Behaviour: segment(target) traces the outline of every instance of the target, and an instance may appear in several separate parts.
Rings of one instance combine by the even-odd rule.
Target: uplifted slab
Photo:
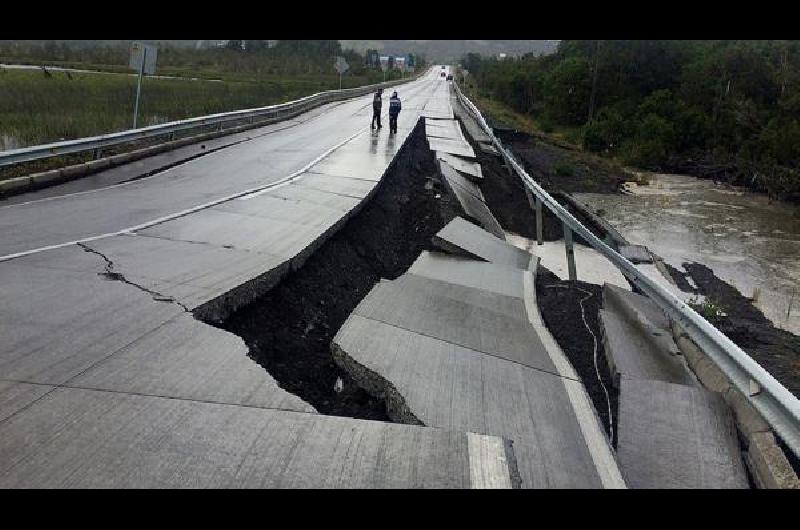
[[[478,144],[480,148],[484,153],[496,156],[500,156],[499,152],[491,143],[485,142],[479,142]]]
[[[276,410],[81,389],[59,388],[18,415],[0,424],[0,487],[9,488],[436,488],[514,487],[517,474],[511,445],[501,438],[439,429]]]
[[[512,297],[523,298],[523,271],[513,268],[493,264],[468,258],[435,252],[423,251],[409,269],[407,274],[419,276]]]
[[[528,270],[531,265],[532,256],[527,252],[507,243],[463,218],[457,217],[450,222],[432,238],[435,245],[448,252],[463,255],[509,267]]]
[[[475,154],[471,146],[466,141],[456,140],[450,140],[442,138],[430,137],[428,141],[430,149],[434,151],[441,151],[456,155],[475,158]]]
[[[391,415],[403,421],[420,422],[426,425],[498,435],[512,440],[524,488],[593,488],[603,486],[566,393],[563,380],[558,376],[485,354],[467,347],[352,313],[334,338],[332,345],[335,360],[372,394],[386,397]]]
[[[462,288],[461,293],[454,289],[457,285],[443,283],[438,289],[433,286],[434,281],[423,282],[424,278],[405,277],[399,282],[384,280],[378,283],[354,310],[353,314],[361,316],[455,344],[527,366],[555,373],[555,367],[527,319],[524,302],[518,298],[508,297],[487,292]],[[410,288],[415,281],[419,288]]]
[[[450,191],[457,199],[466,215],[479,223],[488,231],[500,238],[504,238],[504,233],[502,228],[486,204],[482,193],[476,185],[461,175],[445,162],[440,159],[438,162],[445,182]]]
[[[477,163],[445,152],[438,152],[437,150],[436,155],[437,159],[447,162],[452,167],[475,181],[481,181],[483,177],[481,166]]]
[[[618,453],[621,468],[629,485],[634,488],[747,488],[748,484],[741,457],[733,419],[722,397],[700,388],[658,381],[630,379],[623,377],[620,391]]]
[[[491,140],[489,136],[479,126],[472,116],[465,110],[456,97],[452,97],[451,102],[454,114],[460,121],[473,141],[478,142],[490,142]]]
[[[625,299],[612,298],[616,303],[609,302],[609,296],[604,294],[604,308],[599,310],[605,351],[614,384],[618,386],[621,377],[658,380],[687,385],[695,385],[694,379],[685,364],[669,331],[652,324],[645,318],[640,319],[635,317],[636,313],[634,307],[628,307],[624,300],[641,296],[618,289],[614,291],[625,294]]]
[[[466,141],[457,121],[453,120],[427,120],[426,118],[425,125],[426,135],[428,138],[435,137],[459,141]]]
[[[646,246],[638,245],[621,245],[619,248],[619,253],[634,264],[647,263],[652,263],[653,260]]]

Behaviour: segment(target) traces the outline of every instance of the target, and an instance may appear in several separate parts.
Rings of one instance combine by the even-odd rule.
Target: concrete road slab
[[[699,388],[659,381],[639,380],[623,377],[620,391],[618,453],[621,468],[629,485],[634,488],[747,488],[748,484],[744,469],[731,413],[721,396]]]
[[[51,385],[23,383],[14,381],[6,381],[0,380],[0,423],[17,413],[37,400],[56,387]]]
[[[418,296],[423,297],[432,296],[446,299],[502,314],[510,318],[522,320],[526,318],[525,307],[521,292],[516,296],[505,295],[444,280],[433,279],[411,273],[407,273],[390,282],[392,285],[411,291],[417,291]],[[513,281],[504,286],[506,290],[513,290],[517,283]],[[488,267],[494,267],[493,264],[483,264]],[[520,277],[523,271],[517,271]]]
[[[487,486],[511,487],[513,453],[506,442],[498,438],[431,428],[201,402],[78,389],[60,388],[0,426],[0,486],[8,488],[314,488],[463,488]]]
[[[70,382],[70,386],[119,392],[187,399],[201,401],[306,412],[317,412],[313,407],[294,395],[282,390],[266,370],[248,357],[248,349],[240,337],[198,321],[192,315],[186,314],[175,318],[91,368]]]
[[[451,140],[440,138],[431,137],[427,139],[431,150],[446,152],[455,155],[475,158],[475,154],[471,146],[467,142],[458,140]]]
[[[397,416],[422,422],[426,425],[509,437],[513,445],[524,488],[587,488],[602,487],[560,377],[490,356],[466,347],[354,314],[347,320],[333,340],[334,359],[372,393],[388,396]]]
[[[512,297],[523,298],[523,274],[521,270],[462,257],[435,252],[423,251],[409,269],[407,273],[432,279]]]
[[[696,383],[685,365],[674,343],[670,344],[667,339],[671,340],[666,331],[650,330],[631,322],[614,310],[601,309],[599,313],[602,332],[602,340],[614,384],[619,387],[621,378],[653,380],[657,380],[692,386]],[[660,333],[662,341],[654,340],[660,337],[652,337],[652,333]]]
[[[524,302],[516,298],[504,297],[487,292],[474,290],[483,300],[479,302],[467,296],[460,300],[455,296],[447,296],[422,289],[410,289],[403,283],[383,281],[375,286],[354,310],[354,314],[443,340],[501,358],[546,371],[555,372],[555,368],[540,341],[530,325],[524,312]],[[501,304],[516,304],[523,312],[516,318],[509,316],[510,310],[498,310]]]
[[[652,263],[653,260],[646,246],[638,245],[621,245],[619,248],[619,253],[634,264],[643,263]]]
[[[349,201],[342,201],[339,208],[312,203],[307,201],[289,200],[269,194],[260,194],[255,196],[230,201],[217,205],[212,209],[216,210],[288,222],[309,225],[318,224],[337,220],[342,217],[345,205],[354,204]]]
[[[607,258],[591,247],[575,244],[573,246],[577,276],[580,281],[601,285],[608,283],[624,289],[630,290],[630,284],[622,273]],[[535,239],[529,239],[521,235],[506,232],[506,240],[518,248],[534,253],[540,258],[541,265],[563,280],[569,279],[569,275],[564,240],[544,241],[542,245],[538,245]]]
[[[671,328],[670,321],[666,314],[651,300],[644,296],[619,287],[612,284],[603,284],[603,306],[609,308],[613,306],[618,313],[626,315],[628,318],[650,327],[655,327],[671,332]]]
[[[339,177],[330,175],[308,172],[303,174],[296,180],[292,182],[292,185],[300,186],[356,198],[361,199],[365,198],[374,190],[377,185],[377,181],[366,179]]]
[[[2,379],[51,384],[62,384],[122,348],[138,339],[184,311],[180,306],[174,303],[155,301],[152,295],[132,285],[104,278],[105,262],[101,257],[84,251],[77,247],[61,248],[58,255],[84,262],[87,272],[28,267],[26,257],[0,263],[0,338],[0,372]]]
[[[302,203],[308,203],[312,205],[319,205],[340,210],[346,213],[351,211],[360,203],[361,199],[315,189],[296,185],[286,185],[268,191],[265,195]]]
[[[456,141],[466,141],[457,121],[453,120],[426,120],[425,124],[426,136],[429,138],[434,137],[448,139]]]
[[[454,114],[461,122],[471,139],[476,142],[490,142],[491,140],[487,134],[481,129],[472,117],[468,114],[460,103],[454,96],[451,100],[452,107]]]
[[[504,234],[503,230],[499,223],[493,215],[488,207],[480,190],[476,185],[468,180],[443,161],[439,160],[442,175],[446,184],[451,192],[457,199],[466,215],[472,219],[476,220],[481,226],[489,232],[498,237],[503,238]]]
[[[672,337],[671,329],[667,317],[655,304],[645,297],[606,283],[603,287],[603,307],[600,311],[600,319],[604,345],[607,359],[614,383],[618,385],[620,376],[629,378],[658,380],[687,385],[696,385],[695,381]]]
[[[483,178],[482,170],[480,165],[473,161],[467,160],[445,152],[438,152],[437,150],[436,155],[437,159],[448,163],[451,167],[464,174],[469,178],[480,182]]]
[[[240,250],[262,253],[290,260],[323,236],[335,223],[329,222],[317,225],[308,225],[263,218],[210,208],[187,215],[138,232],[143,235],[176,241],[184,241],[212,245],[223,248],[228,247]]]
[[[433,242],[442,249],[451,253],[460,254],[497,264],[525,270],[529,270],[533,256],[529,253],[505,242],[472,223],[457,216],[433,237]]]
[[[114,270],[150,290],[174,297],[188,308],[193,309],[228,292],[237,287],[256,278],[271,274],[275,283],[290,270],[286,258],[259,252],[252,252],[213,245],[165,239],[141,235],[131,236],[117,236],[87,243],[87,246],[101,253],[114,264]]]
[[[485,142],[479,142],[478,145],[481,150],[482,151],[487,154],[500,157],[499,151],[491,143]]]
[[[485,199],[483,194],[478,185],[458,172],[446,161],[440,159],[437,161],[441,173],[445,178],[447,183],[452,187],[456,186],[467,192],[483,203],[485,203]]]

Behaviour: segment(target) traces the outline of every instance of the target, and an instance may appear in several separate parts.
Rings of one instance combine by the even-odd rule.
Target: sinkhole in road
[[[347,373],[335,363],[331,351],[331,341],[351,312],[381,278],[395,279],[406,271],[423,250],[432,250],[431,237],[458,214],[458,207],[442,186],[435,163],[420,122],[409,137],[371,199],[333,235],[297,270],[291,272],[270,290],[232,313],[220,323],[211,323],[243,338],[249,348],[251,357],[268,371],[283,389],[296,395],[324,414],[390,422],[384,401],[374,397],[358,386]],[[340,377],[343,384],[338,388],[337,381]]]

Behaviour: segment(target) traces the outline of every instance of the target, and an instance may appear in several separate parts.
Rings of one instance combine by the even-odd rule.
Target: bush
[[[555,175],[562,176],[574,176],[575,172],[575,168],[571,165],[565,163],[561,163],[554,167],[554,171]]]

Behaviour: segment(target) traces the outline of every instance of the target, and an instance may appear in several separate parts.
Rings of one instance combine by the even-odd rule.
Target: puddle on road
[[[649,186],[627,185],[631,195],[575,194],[576,198],[596,211],[603,210],[602,215],[632,243],[646,245],[668,263],[682,271],[682,262],[695,261],[710,267],[718,277],[733,285],[745,296],[751,296],[755,288],[762,290],[757,306],[778,327],[800,335],[800,219],[794,206],[769,200],[766,196],[726,185],[715,185],[712,181],[681,175],[653,174]]]

